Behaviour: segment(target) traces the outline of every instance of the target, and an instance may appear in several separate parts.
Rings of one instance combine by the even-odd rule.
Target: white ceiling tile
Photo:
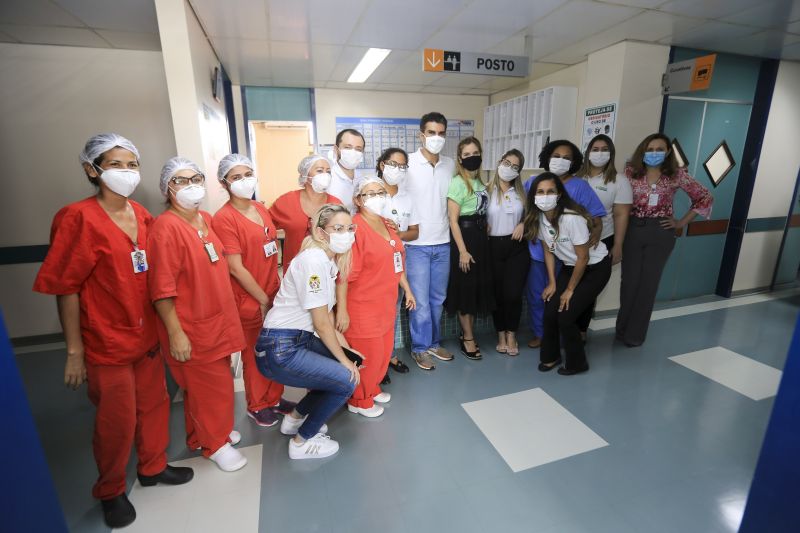
[[[109,43],[91,30],[84,28],[37,26],[11,25],[1,25],[0,30],[24,43],[33,44],[48,44],[53,45],[110,48]]]
[[[667,44],[698,48],[703,49],[715,49],[720,42],[745,36],[757,32],[755,28],[713,21],[708,21],[700,26],[685,32],[681,32],[676,35],[662,39],[660,42]]]
[[[334,68],[343,47],[339,45],[313,44],[311,48],[312,52],[311,56],[314,78],[316,80],[327,80]]]
[[[212,43],[224,67],[233,81],[242,84],[250,83],[250,80],[260,80],[262,85],[266,79],[271,81],[270,42],[261,40],[248,40],[221,38],[213,38]]]
[[[419,92],[426,93],[441,94],[460,95],[465,94],[469,89],[448,87],[430,86],[426,86]]]
[[[560,36],[538,37],[533,38],[532,51],[533,59],[537,60],[548,56],[567,47],[572,45],[581,40],[582,36],[578,35],[567,34]]]
[[[744,10],[729,16],[722,17],[722,20],[735,23],[765,27],[783,28],[788,22],[800,19],[800,3],[796,0],[775,0],[768,2],[761,2],[756,6]]]
[[[326,88],[333,89],[361,90],[374,90],[379,84],[366,82],[360,84],[356,83],[351,83],[335,81],[330,81],[326,83]]]
[[[545,37],[571,35],[582,37],[590,36],[606,29],[641,12],[640,9],[588,1],[589,0],[572,0],[532,26],[533,37]]]
[[[501,32],[489,28],[485,29],[473,29],[466,31],[460,27],[456,27],[451,24],[435,34],[422,45],[423,48],[437,48],[446,50],[450,50],[472,52],[484,52],[502,42],[506,39],[506,35]]]
[[[14,24],[34,26],[60,26],[85,27],[84,23],[64,10],[59,6],[47,0],[1,0],[0,5],[0,24]]]
[[[275,41],[306,42],[310,42],[310,29],[308,17],[309,14],[307,2],[299,1],[271,0],[267,0],[267,12],[269,23],[269,39]]]
[[[452,73],[444,73],[441,78],[430,84],[439,87],[458,87],[466,89],[479,87],[485,83],[496,78],[495,76],[479,75]]]
[[[52,0],[91,28],[143,33],[158,33],[158,25],[154,1],[146,0]]]
[[[780,58],[785,47],[795,44],[800,42],[800,36],[788,34],[781,31],[773,30],[765,30],[755,34],[719,42],[718,49],[727,52],[760,57]]]
[[[330,75],[330,80],[333,81],[345,82],[368,49],[362,47],[344,46],[340,53],[337,62]]]
[[[623,5],[632,7],[641,8],[651,9],[665,3],[666,0],[596,0],[603,3],[610,3]]]
[[[424,85],[416,85],[394,84],[377,84],[374,90],[382,91],[405,92],[410,92],[415,93],[419,92],[423,89]]]
[[[340,0],[335,2],[328,0],[306,0],[309,6],[310,19],[310,39],[312,43],[325,44],[357,44],[348,40],[362,16],[362,14],[369,0]],[[392,15],[396,11],[402,11],[408,7],[404,4],[400,10],[392,4],[384,4],[384,8]],[[382,30],[385,34],[396,28],[402,28],[402,26],[395,26],[391,19],[388,26],[384,21]],[[402,34],[403,30],[395,32]]]
[[[525,44],[525,33],[519,33],[508,38],[502,42],[488,50],[486,52],[503,55],[526,55]]]
[[[160,38],[158,34],[102,30],[95,30],[98,34],[115,48],[137,50],[161,50]]]
[[[216,0],[189,0],[207,33],[211,37],[218,37],[263,40],[268,40],[267,12],[263,0],[227,0],[223,2]]]
[[[737,13],[754,6],[760,5],[764,2],[760,0],[706,0],[702,1],[694,0],[672,0],[658,7],[659,10],[671,13],[688,16],[712,19],[719,19]]]
[[[373,73],[367,81],[380,83],[389,76],[401,65],[411,57],[420,57],[420,51],[392,50],[390,53]]]

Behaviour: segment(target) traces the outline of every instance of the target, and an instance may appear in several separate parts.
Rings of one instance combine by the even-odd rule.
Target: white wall
[[[94,194],[79,164],[78,156],[87,138],[99,132],[116,131],[136,143],[142,157],[142,183],[132,197],[156,213],[161,211],[163,199],[158,191],[158,177],[162,162],[176,152],[161,52],[48,46],[0,43],[0,110],[4,119],[0,123],[0,158],[3,162],[4,186],[0,201],[0,246],[47,245],[52,217],[62,206]],[[0,302],[12,338],[60,331],[53,298],[33,293],[31,289],[39,264],[0,265]]]

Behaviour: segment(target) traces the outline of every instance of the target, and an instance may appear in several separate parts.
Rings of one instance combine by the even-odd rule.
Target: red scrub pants
[[[191,365],[171,362],[170,369],[175,380],[183,391],[184,402],[185,427],[187,438],[187,446],[192,450],[202,448],[202,456],[209,457],[229,441],[229,434],[233,430],[234,418],[234,402],[233,381],[230,368],[230,357],[228,356],[208,363]]]
[[[246,347],[242,351],[243,375],[247,405],[247,409],[253,412],[278,405],[284,391],[284,386],[269,379],[259,372],[255,358],[255,345],[261,330],[261,325],[256,328],[244,329]]]
[[[159,356],[144,356],[137,362],[121,366],[86,364],[89,400],[96,406],[95,424],[93,438],[93,449],[99,475],[92,492],[94,497],[101,500],[114,498],[126,492],[126,469],[130,455],[131,446],[135,443],[138,459],[137,471],[142,475],[151,476],[158,474],[166,468],[166,451],[169,441],[169,417],[170,405],[165,379],[164,360]]]
[[[360,382],[356,387],[353,394],[348,403],[358,408],[371,408],[374,404],[374,397],[381,392],[379,384],[386,374],[394,346],[394,325],[382,335],[377,337],[365,338],[350,337],[344,334],[351,347],[363,354],[365,359],[360,370]]]

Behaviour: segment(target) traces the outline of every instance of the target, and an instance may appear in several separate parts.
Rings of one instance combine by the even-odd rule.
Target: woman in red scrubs
[[[295,403],[280,399],[285,387],[263,376],[256,366],[254,349],[265,316],[279,288],[276,229],[266,208],[259,202],[253,200],[257,182],[250,159],[241,154],[229,154],[221,160],[218,169],[218,179],[230,195],[230,199],[213,217],[213,229],[222,241],[232,279],[233,291],[245,337],[246,345],[242,355],[247,414],[258,426],[269,427],[278,423],[277,413],[287,414],[294,409]]]
[[[126,469],[132,445],[136,444],[139,479],[143,485],[187,483],[194,476],[191,468],[167,466],[165,453],[169,440],[169,405],[163,361],[157,355],[156,317],[147,293],[147,274],[149,254],[148,230],[153,218],[144,207],[129,198],[139,182],[139,153],[130,141],[114,133],[95,135],[88,140],[80,157],[87,178],[97,189],[97,194],[62,208],[55,216],[51,229],[50,248],[34,284],[34,291],[55,295],[67,349],[65,384],[75,390],[87,380],[89,398],[96,408],[93,449],[99,475],[92,496],[101,500],[106,524],[114,529],[124,527],[135,520],[135,510],[126,495]]]
[[[354,190],[354,204],[358,210],[353,220],[359,229],[352,250],[352,265],[346,284],[340,284],[337,295],[337,314],[349,316],[349,326],[344,334],[347,341],[353,348],[363,354],[365,359],[360,371],[361,379],[348,403],[348,411],[371,418],[380,416],[384,410],[380,403],[388,403],[392,396],[387,392],[381,392],[379,384],[386,374],[394,346],[394,330],[398,284],[405,292],[406,308],[415,310],[416,302],[405,275],[403,242],[391,224],[380,215],[384,212],[387,194],[384,182],[379,178],[373,176],[360,179]]]
[[[150,238],[152,255],[148,281],[151,298],[159,316],[158,331],[162,352],[176,381],[184,392],[185,427],[189,449],[202,449],[202,454],[216,463],[224,471],[238,470],[248,462],[232,445],[233,416],[234,400],[233,382],[230,368],[230,354],[244,349],[245,341],[233,295],[227,261],[223,253],[223,244],[212,228],[212,215],[198,209],[205,196],[205,178],[197,165],[186,158],[174,157],[162,167],[160,187],[170,206],[152,223]]]
[[[283,272],[287,271],[291,261],[299,252],[303,239],[309,234],[310,220],[319,209],[326,204],[342,204],[339,199],[327,193],[331,180],[331,170],[329,161],[323,156],[312,154],[302,159],[298,166],[298,182],[301,189],[289,192],[279,197],[269,209],[269,214],[278,229],[284,230],[285,236],[282,253],[282,260]]]

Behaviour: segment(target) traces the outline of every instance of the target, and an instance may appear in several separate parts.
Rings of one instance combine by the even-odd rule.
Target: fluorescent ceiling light
[[[370,48],[365,54],[348,79],[347,83],[361,83],[365,82],[390,53],[391,49]]]

